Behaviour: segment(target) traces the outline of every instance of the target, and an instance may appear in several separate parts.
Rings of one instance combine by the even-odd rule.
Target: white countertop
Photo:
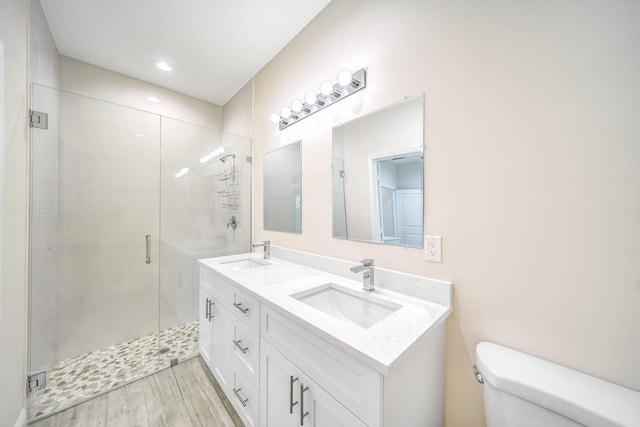
[[[270,264],[246,269],[235,268],[227,262],[250,258],[262,261],[262,253],[246,253],[228,256],[198,260],[201,265],[223,276],[261,299],[261,302],[267,304],[296,323],[383,374],[387,374],[395,361],[415,343],[425,338],[452,313],[450,307],[378,287],[372,292],[362,291],[362,282],[353,280],[275,258],[264,260]],[[369,328],[365,328],[333,317],[290,296],[297,293],[320,286],[329,282],[362,293],[364,297],[387,301],[401,306],[400,308]]]

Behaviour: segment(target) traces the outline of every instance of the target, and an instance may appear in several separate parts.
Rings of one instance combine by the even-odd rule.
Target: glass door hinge
[[[46,371],[30,375],[27,378],[27,393],[31,393],[31,392],[43,389],[46,387]]]

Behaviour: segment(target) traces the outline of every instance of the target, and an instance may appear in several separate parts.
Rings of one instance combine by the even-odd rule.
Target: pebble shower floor
[[[80,356],[58,362],[52,370],[47,373],[47,385],[45,389],[33,392],[30,398],[31,421],[43,418],[116,388],[170,366],[171,360],[177,357],[180,362],[198,355],[199,322],[195,321],[190,323],[139,338],[128,342],[115,345],[84,354]],[[169,347],[168,351],[159,354],[159,342],[162,347]]]

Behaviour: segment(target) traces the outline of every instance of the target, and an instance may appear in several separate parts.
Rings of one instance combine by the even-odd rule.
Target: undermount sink
[[[370,294],[357,291],[332,283],[328,283],[290,296],[312,307],[336,318],[359,326],[366,329],[372,326],[385,318],[400,308],[400,305],[387,301],[379,299]]]
[[[221,263],[230,267],[234,270],[242,270],[249,269],[257,267],[261,267],[272,264],[270,262],[253,258],[245,258],[243,259],[235,260],[223,262]]]

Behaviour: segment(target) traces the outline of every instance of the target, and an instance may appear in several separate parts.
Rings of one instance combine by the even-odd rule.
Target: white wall
[[[640,11],[635,0],[540,2],[495,0],[483,1],[371,1],[335,0],[255,77],[254,164],[254,240],[270,239],[273,244],[356,261],[371,256],[379,266],[454,281],[454,311],[447,323],[446,417],[448,426],[478,426],[483,418],[481,392],[471,373],[475,345],[486,339],[640,390],[640,309],[640,143],[640,50]],[[419,92],[426,93],[425,234],[443,236],[443,264],[425,263],[423,251],[331,239],[331,127]],[[262,231],[262,153],[298,139],[303,140],[303,235]],[[356,69],[368,66],[367,89],[280,132],[268,119],[271,114],[344,68]]]
[[[129,77],[62,55],[59,58],[60,89],[79,94],[149,112],[199,125],[215,128],[222,128],[223,109],[219,106]],[[154,96],[160,99],[159,103],[148,102],[146,96]]]
[[[26,300],[27,236],[27,55],[28,4],[21,0],[5,0],[0,8],[0,39],[3,43],[4,59],[3,64],[4,70],[3,93],[3,131],[0,148],[3,152],[1,169],[3,189],[2,234],[2,275],[0,282],[0,426],[14,426],[17,421],[24,420],[25,396],[27,320]]]
[[[251,138],[253,126],[253,79],[246,84],[223,106],[223,132]]]

